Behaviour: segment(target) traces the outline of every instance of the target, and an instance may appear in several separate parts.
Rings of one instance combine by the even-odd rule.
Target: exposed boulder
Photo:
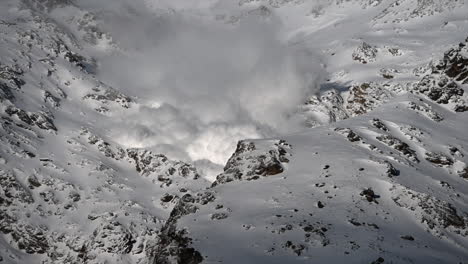
[[[284,168],[283,164],[289,162],[290,153],[288,151],[292,148],[289,144],[282,140],[276,140],[268,142],[272,145],[258,147],[256,143],[252,141],[243,140],[238,142],[236,150],[227,163],[222,174],[218,175],[216,180],[213,185],[230,182],[234,180],[254,180],[259,179],[260,176],[269,176],[278,174],[283,172],[285,168]]]
[[[369,202],[373,202],[377,204],[378,204],[378,201],[376,199],[380,197],[379,195],[375,194],[375,192],[371,189],[373,188],[368,188],[364,190],[359,194],[362,196]]]
[[[352,54],[352,59],[361,63],[365,64],[376,61],[375,60],[378,52],[377,48],[365,42],[362,42],[354,51]]]

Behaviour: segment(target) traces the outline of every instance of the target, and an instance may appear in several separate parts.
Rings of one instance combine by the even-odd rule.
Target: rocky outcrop
[[[0,200],[0,206],[9,206],[12,204],[19,202],[19,203],[30,204],[34,202],[34,199],[31,194],[29,190],[22,185],[17,179],[14,173],[10,171],[5,171],[0,169],[0,183],[1,181],[0,189],[1,193]]]
[[[351,142],[360,142],[362,139],[362,137],[355,133],[352,129],[348,128],[335,128],[334,131],[346,137],[347,140]]]
[[[94,87],[91,93],[89,93],[83,97],[83,100],[88,101],[94,101],[95,105],[95,110],[99,112],[104,113],[108,112],[112,106],[116,106],[122,108],[129,108],[133,100],[129,97],[122,93],[116,90],[111,87],[101,84],[101,85]]]
[[[169,218],[161,230],[156,246],[147,253],[151,257],[150,264],[197,264],[202,262],[203,258],[200,253],[190,246],[191,240],[187,235],[186,231],[177,229],[177,221],[183,216],[194,213],[199,209],[196,204],[196,200],[191,194],[185,194],[178,202],[172,211]]]
[[[397,138],[393,136],[389,135],[382,135],[375,138],[380,141],[386,145],[396,150],[408,158],[412,161],[418,163],[419,161],[415,150],[412,149],[408,144]]]
[[[20,120],[26,124],[30,126],[36,126],[41,129],[46,130],[50,132],[56,132],[57,129],[53,121],[53,116],[49,113],[41,112],[37,113],[33,112],[27,112],[19,108],[13,106],[9,106],[4,112],[10,116],[16,116]]]
[[[468,106],[466,100],[463,96],[465,94],[461,84],[468,84],[468,38],[464,43],[460,43],[458,47],[451,49],[445,53],[443,59],[436,64],[432,66],[430,73],[423,77],[421,81],[416,84],[413,91],[419,93],[426,95],[430,99],[440,104],[453,103],[452,109],[458,112],[463,112],[468,110]]]
[[[213,184],[213,186],[237,180],[254,180],[258,179],[262,176],[269,176],[278,174],[283,172],[285,168],[283,164],[288,163],[289,161],[291,146],[283,140],[277,140],[269,142],[272,145],[258,147],[255,142],[244,140],[238,142],[236,150],[227,163],[222,174],[218,175],[216,180]]]
[[[89,243],[89,247],[98,249],[108,253],[121,254],[126,254],[130,253],[135,242],[136,242],[129,230],[126,229],[122,224],[117,221],[111,221],[109,222],[104,222],[94,230],[91,239]]]
[[[6,84],[0,82],[0,102],[2,102],[6,100],[12,101],[15,98],[13,93],[10,87]]]
[[[362,42],[354,51],[352,54],[352,59],[361,63],[365,64],[370,63],[375,61],[377,56],[378,51],[377,48],[365,42]]]
[[[7,65],[3,65],[0,61],[0,84],[3,80],[6,84],[12,85],[15,89],[21,89],[22,86],[26,84],[26,83],[22,78],[22,74],[23,76],[24,72],[18,65],[9,66]]]
[[[363,83],[359,85],[355,85],[350,88],[349,92],[349,96],[347,97],[346,108],[350,116],[356,116],[364,114],[370,112],[379,106],[387,102],[394,97],[391,91],[392,87],[389,85],[384,85],[372,82],[368,83]]]
[[[406,188],[402,186],[394,186],[391,191],[396,194],[392,198],[397,205],[410,211],[424,224],[428,227],[430,231],[437,235],[442,236],[446,233],[445,228],[452,227],[461,231],[464,230],[464,233],[458,232],[461,234],[468,237],[468,232],[466,229],[468,222],[466,217],[461,216],[453,205],[447,202],[435,198],[429,195],[430,194],[420,193]]]
[[[447,156],[442,153],[427,152],[426,154],[425,152],[425,159],[433,164],[435,165],[433,166],[441,167],[450,166],[454,164],[454,162],[451,158]]]
[[[331,123],[348,118],[349,114],[345,108],[345,101],[339,92],[335,89],[330,89],[319,94],[311,96],[304,105],[301,106],[300,109],[303,114],[305,118],[306,126],[310,127],[314,127]]]
[[[408,103],[408,109],[412,110],[436,122],[439,122],[444,120],[444,118],[429,105],[421,100],[419,103],[413,102]]]
[[[150,151],[142,149],[127,149],[127,155],[130,161],[135,164],[137,172],[144,176],[153,178],[153,182],[161,182],[162,185],[166,186],[170,186],[174,180],[175,177],[179,177],[183,179],[190,179],[197,180],[200,176],[194,166],[183,162],[169,160],[165,155],[159,154],[155,154]]]
[[[21,219],[10,215],[7,212],[0,210],[0,232],[7,236],[11,237],[12,242],[18,249],[23,251],[29,254],[45,254],[50,247],[48,240],[47,233],[48,230],[42,227],[33,226],[26,223]]]

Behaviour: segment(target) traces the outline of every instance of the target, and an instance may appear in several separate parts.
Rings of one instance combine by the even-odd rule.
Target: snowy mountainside
[[[1,227],[2,237],[0,250],[1,259],[9,263],[83,263],[109,261],[113,263],[136,263],[138,259],[145,258],[144,251],[146,244],[157,240],[157,234],[167,218],[176,200],[186,192],[201,191],[207,183],[198,173],[193,166],[184,162],[170,160],[166,156],[143,149],[123,148],[105,136],[105,120],[132,107],[135,103],[133,99],[104,84],[91,75],[94,67],[92,60],[79,54],[81,47],[74,37],[42,15],[30,9],[9,10],[3,9],[2,18],[7,18],[10,12],[19,15],[2,24],[1,97],[2,121],[1,146]]]
[[[423,263],[465,263],[468,258],[468,183],[467,92],[468,73],[467,4],[462,0],[211,1],[196,3],[178,1],[4,0],[0,5],[0,263],[231,263]]]
[[[467,248],[466,182],[466,143],[460,132],[466,129],[466,116],[461,116],[418,96],[404,95],[370,114],[337,123],[330,127],[320,127],[307,132],[281,137],[291,146],[289,162],[280,164],[287,168],[284,173],[272,176],[265,174],[256,180],[244,179],[215,186],[216,200],[193,214],[189,214],[180,221],[179,226],[187,228],[194,241],[193,246],[204,254],[207,262],[236,263],[240,260],[245,263],[305,263],[316,260],[331,262],[371,263],[380,259],[386,263],[462,263],[466,260]],[[409,107],[413,104],[428,105],[440,116],[445,120],[438,122]],[[271,141],[259,141],[248,143],[258,147],[255,151],[270,153]],[[237,168],[248,173],[249,158]],[[256,160],[257,154],[244,154],[261,166],[262,162]],[[231,241],[227,247],[216,247],[224,241]],[[219,178],[223,183],[226,176],[221,174]]]

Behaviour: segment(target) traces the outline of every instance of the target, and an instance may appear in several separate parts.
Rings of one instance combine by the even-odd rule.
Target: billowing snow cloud
[[[204,9],[215,8],[216,2],[206,6],[184,6],[181,1],[171,2],[176,12],[163,12],[144,1],[121,1],[112,2],[113,7],[105,6],[106,13],[101,14],[104,28],[109,31],[119,48],[109,55],[99,59],[100,77],[115,87],[138,99],[141,105],[131,113],[116,120],[115,138],[124,145],[138,147],[151,147],[161,152],[165,151],[176,158],[195,161],[207,160],[218,165],[223,165],[232,153],[238,139],[268,137],[297,130],[301,125],[300,119],[295,115],[296,107],[302,103],[308,94],[314,92],[320,67],[310,52],[299,47],[290,47],[282,37],[281,24],[273,15],[267,17],[247,12],[234,24],[205,15]]]

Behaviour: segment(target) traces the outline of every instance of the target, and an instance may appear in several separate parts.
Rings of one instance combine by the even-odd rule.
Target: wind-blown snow
[[[189,157],[192,161],[205,159],[220,165],[224,164],[234,149],[237,141],[241,139],[266,137],[296,130],[301,127],[300,121],[292,116],[306,96],[317,90],[317,82],[320,71],[320,64],[309,49],[287,46],[279,19],[273,16],[264,17],[252,15],[237,23],[213,23],[213,18],[204,16],[202,12],[207,12],[206,7],[199,7],[195,10],[167,15],[148,10],[147,5],[136,1],[131,8],[125,6],[126,2],[112,3],[113,8],[106,7],[103,22],[117,47],[113,52],[99,59],[98,77],[129,95],[137,97],[143,105],[131,114],[114,118],[116,127],[112,137],[127,147],[159,147],[171,145],[177,158]]]

